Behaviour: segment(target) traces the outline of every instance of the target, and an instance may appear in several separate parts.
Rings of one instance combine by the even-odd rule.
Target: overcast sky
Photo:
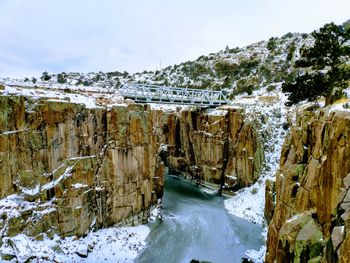
[[[230,47],[243,46],[262,40],[266,40],[273,36],[281,36],[288,32],[310,32],[331,21],[340,24],[350,18],[350,0],[344,0],[193,0],[52,0],[0,0],[0,77],[19,77],[39,75],[45,70],[51,73],[63,72],[122,71],[126,70],[130,72],[159,69],[161,63],[162,67],[194,59],[200,56],[224,49],[226,45]]]

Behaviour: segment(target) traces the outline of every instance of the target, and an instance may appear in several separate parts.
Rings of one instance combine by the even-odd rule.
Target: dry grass
[[[348,98],[341,98],[341,99],[334,101],[333,104],[343,104],[349,102],[350,102],[350,99]]]

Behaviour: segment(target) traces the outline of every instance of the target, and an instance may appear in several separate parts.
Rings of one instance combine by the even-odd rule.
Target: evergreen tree
[[[57,82],[63,84],[67,82],[66,75],[66,73],[64,72],[60,73],[57,75]]]
[[[45,71],[42,73],[41,80],[43,81],[47,81],[51,79],[51,76],[47,73],[49,72]]]
[[[301,58],[296,62],[296,66],[300,68],[309,68],[314,73],[306,73],[296,78],[294,82],[284,82],[281,89],[285,92],[290,92],[289,100],[289,104],[296,103],[305,99],[314,100],[319,96],[325,96],[327,105],[331,104],[335,98],[341,94],[343,89],[346,88],[350,79],[350,69],[346,62],[350,57],[350,30],[342,26],[335,25],[334,23],[329,23],[318,30],[311,33],[315,41],[313,46],[301,51]]]

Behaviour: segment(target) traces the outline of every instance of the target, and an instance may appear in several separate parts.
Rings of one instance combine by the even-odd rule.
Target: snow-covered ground
[[[7,95],[17,95],[26,96],[38,99],[41,98],[50,98],[49,101],[58,101],[75,103],[80,104],[84,104],[86,108],[97,108],[102,106],[125,105],[123,102],[123,97],[119,95],[116,90],[110,90],[97,87],[85,87],[83,88],[70,85],[59,85],[61,84],[54,85],[42,84],[39,86],[33,87],[21,82],[17,81],[9,82],[11,81],[7,81],[3,84],[6,84],[4,90],[0,90],[0,94]]]
[[[0,262],[28,262],[31,258],[35,262],[126,262],[133,262],[140,252],[146,245],[145,240],[150,231],[148,227],[144,225],[133,227],[109,228],[99,230],[95,232],[90,232],[87,236],[82,238],[72,237],[61,239],[56,235],[52,240],[43,235],[43,240],[37,240],[22,234],[12,237],[3,238],[3,243],[0,249],[2,255],[5,255]]]
[[[252,121],[256,122],[262,140],[265,153],[265,164],[259,179],[256,183],[237,192],[236,195],[225,200],[225,208],[232,214],[258,224],[264,224],[265,188],[265,184],[266,180],[275,180],[274,176],[279,166],[279,160],[282,147],[287,132],[283,127],[286,121],[287,111],[284,104],[288,98],[281,92],[267,93],[263,90],[256,92],[251,96],[245,98],[241,97],[234,101],[233,104],[243,107],[246,111],[248,118]],[[263,262],[266,249],[264,245],[259,251],[251,250],[246,252],[247,256],[257,262]],[[267,233],[267,227],[262,235],[265,240]]]
[[[256,223],[261,224],[264,222],[264,217],[263,212],[264,208],[265,182],[267,179],[274,180],[274,176],[279,164],[280,153],[287,131],[283,129],[283,124],[287,122],[286,117],[286,109],[284,104],[287,98],[281,93],[270,94],[272,102],[264,102],[265,95],[263,99],[257,94],[248,98],[239,99],[233,103],[245,108],[248,118],[257,122],[257,126],[259,129],[259,134],[263,134],[262,140],[265,153],[265,164],[259,180],[254,184],[237,192],[236,195],[225,200],[225,206],[228,211],[236,216],[243,218]]]

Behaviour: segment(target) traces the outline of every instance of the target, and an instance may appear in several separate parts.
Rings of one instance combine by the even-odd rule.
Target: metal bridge
[[[227,99],[222,91],[206,90],[196,89],[182,88],[163,86],[159,86],[143,84],[130,83],[126,84],[123,84],[119,89],[120,94],[125,98],[130,98],[136,102],[145,103],[162,103],[171,104],[216,106],[227,104]]]

